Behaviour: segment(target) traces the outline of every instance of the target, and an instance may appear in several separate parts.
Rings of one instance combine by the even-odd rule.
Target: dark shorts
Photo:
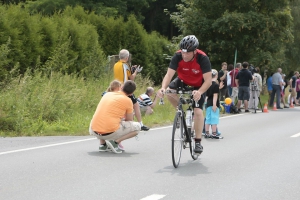
[[[179,79],[179,77],[176,77],[169,85],[168,87],[171,89],[177,90],[179,88],[183,88],[189,91],[193,90],[197,90],[201,87],[196,87],[190,86],[186,84]],[[192,107],[194,108],[198,108],[202,109],[203,107],[205,96],[205,92],[203,95],[202,93],[200,100],[198,100],[198,104],[196,107],[195,102],[193,102]]]
[[[137,103],[137,100],[135,96],[134,95],[133,93],[132,95],[128,95],[128,96],[131,100],[133,104]]]
[[[245,100],[249,101],[250,95],[249,87],[247,86],[241,86],[239,87],[238,96],[238,100]]]

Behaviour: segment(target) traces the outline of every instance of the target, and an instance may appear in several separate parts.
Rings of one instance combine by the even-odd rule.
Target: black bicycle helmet
[[[196,50],[199,44],[198,39],[194,36],[196,35],[187,35],[189,36],[185,36],[181,41],[179,45],[179,48],[184,52],[190,52]]]

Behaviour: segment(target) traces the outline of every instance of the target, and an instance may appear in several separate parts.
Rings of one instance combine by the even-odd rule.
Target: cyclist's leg
[[[178,104],[179,98],[177,94],[168,94],[167,97],[170,102],[173,106],[174,107],[176,108]],[[180,82],[181,82],[179,78],[178,77],[176,78],[170,83],[168,88],[166,89],[169,90],[176,90],[179,86]]]
[[[203,112],[201,108],[203,107],[204,99],[202,95],[200,99],[198,102],[198,106],[196,108],[195,103],[193,103],[194,113],[194,127],[197,140],[198,138],[201,139],[203,127],[204,127],[204,119]]]

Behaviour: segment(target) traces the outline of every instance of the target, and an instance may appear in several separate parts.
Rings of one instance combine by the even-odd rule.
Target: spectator
[[[299,72],[297,70],[296,72],[295,70],[294,75],[290,80],[290,90],[291,94],[289,99],[290,105],[291,107],[292,105],[292,104],[293,100],[295,101],[296,106],[297,105],[299,105],[298,102],[298,100],[296,98],[297,95],[296,90],[296,82],[299,76]],[[293,99],[292,101],[291,99],[292,99]]]
[[[122,141],[136,136],[141,129],[141,125],[137,122],[133,122],[133,102],[127,97],[135,91],[136,87],[135,83],[131,80],[127,80],[124,84],[121,91],[117,92],[109,92],[104,95],[100,101],[94,114],[89,128],[89,132],[100,140],[99,151],[108,151],[109,147],[114,153],[122,153],[122,151],[118,148],[118,144]],[[121,119],[124,118],[124,120]]]
[[[270,101],[270,106],[272,106],[274,101],[275,95],[276,93],[276,103],[277,105],[276,104],[277,109],[282,109],[282,107],[280,107],[281,92],[282,84],[282,80],[281,82],[282,77],[281,75],[282,69],[280,68],[278,68],[276,73],[273,74],[272,79],[272,91]]]
[[[236,77],[236,84],[239,89],[238,92],[238,102],[237,107],[239,112],[241,112],[241,109],[240,109],[242,101],[244,102],[245,110],[245,112],[249,112],[248,107],[248,103],[250,94],[249,89],[250,81],[254,80],[253,79],[253,77],[250,71],[248,70],[249,64],[248,62],[243,62],[242,66],[243,68],[241,69]]]
[[[237,97],[238,99],[238,89],[237,85],[235,81],[236,77],[239,72],[241,68],[241,63],[237,63],[235,69],[230,72],[229,74],[231,77],[231,83],[232,91],[231,98],[233,103],[236,104],[234,103],[236,99]]]
[[[300,95],[300,78],[299,76],[296,82],[296,89],[297,95],[296,99],[299,103]]]
[[[140,72],[142,68],[140,68],[140,66],[135,65],[131,67],[129,65],[127,62],[128,62],[129,56],[130,55],[128,50],[124,49],[123,49],[119,52],[119,56],[120,60],[114,65],[114,77],[115,79],[120,81],[123,83],[128,80],[130,80],[134,81],[135,78],[138,72]],[[138,103],[136,98],[135,98],[134,94],[132,94],[128,97],[132,100],[133,106],[137,120],[141,125],[141,130],[148,131],[149,129],[147,126],[143,125],[141,116],[140,107]]]
[[[260,72],[260,68],[259,67],[255,67],[257,68],[254,68],[252,72],[253,72],[253,81],[251,85],[250,86],[250,95],[248,107],[250,109],[258,109],[258,105],[260,97],[260,96],[262,89],[262,78],[259,72]],[[255,106],[254,104],[255,101]],[[254,103],[253,101],[254,99]]]
[[[285,99],[285,91],[286,85],[285,76],[287,75],[283,74],[282,75],[282,79],[281,80],[282,84],[281,91],[281,102],[283,103],[284,107],[284,108],[288,108],[290,107],[286,106]]]
[[[229,95],[228,96],[227,80],[227,63],[225,62],[223,62],[221,66],[221,70],[220,70],[218,75],[219,79],[218,77],[219,85],[222,81],[223,82],[223,86],[224,85],[222,89],[220,89],[220,101],[224,101]]]
[[[145,115],[149,115],[153,113],[153,109],[156,104],[157,104],[157,100],[158,98],[155,93],[155,96],[153,102],[150,97],[153,96],[154,92],[154,89],[152,87],[148,87],[145,93],[140,95],[137,99],[140,107],[141,112],[145,112]]]
[[[272,87],[272,77],[274,73],[272,72],[268,78],[267,81],[267,87],[269,96],[268,97],[268,105],[271,106],[270,103],[271,96],[273,88]]]
[[[229,64],[228,67],[227,78],[227,80],[228,94],[230,98],[232,93],[232,89],[231,82],[232,82],[231,78],[230,73],[233,69],[233,64]]]

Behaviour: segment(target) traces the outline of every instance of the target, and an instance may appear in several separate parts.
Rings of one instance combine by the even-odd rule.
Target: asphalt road
[[[219,128],[225,138],[221,140],[203,139],[204,152],[197,161],[192,160],[188,149],[183,151],[179,168],[175,169],[172,164],[171,153],[171,127],[163,127],[140,133],[138,141],[134,138],[123,142],[126,151],[121,154],[115,154],[111,152],[98,152],[98,141],[91,136],[77,137],[40,137],[0,138],[0,200],[11,200],[38,199],[44,200],[93,199],[155,200],[159,199],[166,200],[218,199],[239,200],[248,199],[265,200],[300,199],[300,127],[299,120],[300,108],[277,110],[267,113],[253,113],[233,115],[221,118]]]

